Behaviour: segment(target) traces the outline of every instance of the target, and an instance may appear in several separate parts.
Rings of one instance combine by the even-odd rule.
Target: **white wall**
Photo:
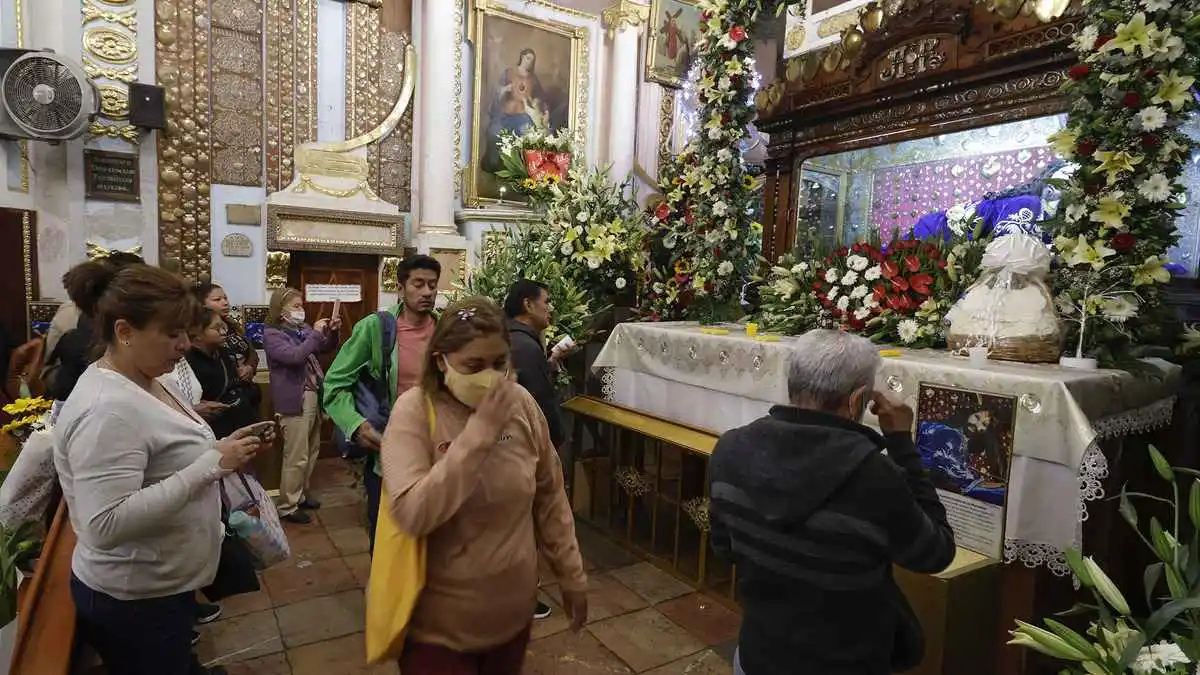
[[[270,294],[265,288],[265,272],[266,252],[264,224],[258,226],[232,225],[227,222],[226,204],[264,205],[266,198],[266,188],[223,185],[213,185],[211,191],[211,203],[212,221],[211,228],[212,280],[223,286],[232,305],[253,304],[266,304]],[[221,241],[227,234],[244,234],[252,240],[253,250],[251,257],[226,257],[221,252]]]

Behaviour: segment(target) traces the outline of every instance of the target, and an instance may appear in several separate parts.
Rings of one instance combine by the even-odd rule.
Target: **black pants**
[[[123,601],[92,589],[72,575],[71,590],[77,613],[77,622],[81,638],[95,650],[102,660],[108,675],[197,675],[205,672],[194,655],[191,642],[196,618],[196,600],[192,592],[151,599]]]
[[[366,497],[368,514],[368,530],[370,551],[373,552],[374,543],[380,507],[382,486],[382,478],[375,472],[375,464],[379,459],[375,457],[364,465],[363,480]]]

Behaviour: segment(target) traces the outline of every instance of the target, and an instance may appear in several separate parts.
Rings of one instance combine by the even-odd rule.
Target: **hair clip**
[[[467,320],[475,316],[476,312],[475,308],[465,308],[459,310],[457,314],[460,320]]]

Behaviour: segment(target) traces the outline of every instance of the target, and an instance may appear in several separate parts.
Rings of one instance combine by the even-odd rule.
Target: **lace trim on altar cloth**
[[[612,402],[615,395],[615,385],[616,377],[614,368],[608,367],[602,369],[600,376],[601,386],[601,394],[603,399]]]
[[[1087,502],[1105,498],[1104,482],[1109,476],[1109,467],[1101,446],[1102,442],[1148,432],[1169,425],[1172,420],[1176,399],[1173,395],[1145,406],[1097,420],[1092,425],[1097,435],[1084,453],[1079,472],[1079,523],[1088,520]],[[1045,565],[1054,575],[1065,576],[1071,573],[1063,552],[1052,545],[1018,539],[1005,539],[1004,558],[1007,563],[1018,561],[1031,568]],[[1075,547],[1081,547],[1081,527],[1076,532]]]

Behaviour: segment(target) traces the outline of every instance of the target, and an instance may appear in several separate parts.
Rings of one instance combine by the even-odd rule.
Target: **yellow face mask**
[[[446,387],[455,398],[465,405],[473,409],[479,405],[493,387],[508,374],[491,368],[472,374],[465,374],[457,371],[443,355],[443,362],[446,367],[444,378]]]

